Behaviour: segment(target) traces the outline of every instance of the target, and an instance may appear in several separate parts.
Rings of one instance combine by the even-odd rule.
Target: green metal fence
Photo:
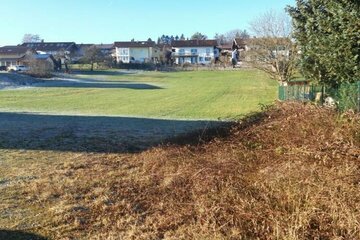
[[[322,92],[323,90],[321,86],[309,85],[311,84],[303,83],[305,84],[300,84],[283,86],[279,86],[279,100],[284,101],[290,100],[303,101],[311,101],[315,100],[317,91],[318,92]]]
[[[360,112],[360,81],[355,83],[345,83],[337,88],[333,88],[316,85],[312,85],[307,82],[301,82],[289,84],[288,86],[279,86],[279,94],[278,98],[282,101],[292,100],[301,101],[312,101],[316,100],[322,102],[324,99],[324,97],[330,96],[334,98],[337,102],[338,107],[340,111],[344,111],[350,109],[356,110]]]

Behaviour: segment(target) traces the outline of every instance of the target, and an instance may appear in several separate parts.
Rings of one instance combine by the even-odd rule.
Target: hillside
[[[340,116],[335,112],[309,104],[287,103],[268,108],[264,113],[250,116],[229,129],[214,131],[210,135],[202,134],[203,141],[193,144],[184,145],[190,136],[177,139],[178,144],[159,147],[137,154],[84,154],[64,155],[67,162],[50,166],[35,179],[12,188],[20,197],[16,203],[34,216],[21,224],[13,223],[18,229],[30,231],[57,239],[77,238],[110,239],[360,239],[360,115],[349,113]]]

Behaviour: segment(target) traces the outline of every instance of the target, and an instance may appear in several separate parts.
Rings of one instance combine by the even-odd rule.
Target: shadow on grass
[[[55,79],[44,79],[34,78],[26,75],[15,73],[8,73],[4,72],[6,73],[1,73],[0,80],[1,83],[1,77],[7,79],[7,82],[11,83],[15,86],[31,86],[40,88],[44,87],[45,88],[89,88],[112,89],[122,89],[145,90],[158,90],[164,88],[151,84],[131,81],[125,80],[111,80],[107,79],[106,75],[115,75],[115,73],[113,72],[95,72],[91,74],[87,73],[88,77],[80,77],[72,75],[57,75]],[[134,73],[124,73],[118,72],[116,75],[128,75]]]
[[[138,71],[134,71],[116,70],[96,70],[92,71],[88,70],[74,70],[70,73],[74,74],[87,75],[93,75],[98,76],[96,75],[113,76],[117,76],[130,75],[138,73]]]
[[[172,143],[171,139],[191,133],[195,133],[200,137],[206,132],[211,129],[217,129],[230,124],[225,122],[211,121],[179,120],[171,120],[125,117],[89,116],[77,116],[45,115],[21,113],[0,113],[0,149],[17,149],[40,150],[68,151],[79,152],[106,152],[127,153],[139,152],[160,144]],[[181,144],[187,144],[187,141],[175,141]]]
[[[67,87],[72,88],[100,88],[107,89],[114,88],[112,89],[119,88],[127,89],[142,90],[151,90],[162,89],[162,88],[154,85],[142,83],[129,83],[128,81],[116,82],[108,82],[99,80],[89,79],[78,80],[74,79],[68,79],[66,80],[47,80],[40,83],[34,84],[34,87],[58,88],[63,88]]]
[[[34,234],[31,233],[27,233],[22,231],[18,231],[14,230],[15,231],[9,230],[1,230],[0,228],[0,239],[3,240],[46,240],[47,238]]]

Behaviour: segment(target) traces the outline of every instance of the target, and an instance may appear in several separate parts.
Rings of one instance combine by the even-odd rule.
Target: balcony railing
[[[200,55],[196,52],[172,52],[172,56],[177,57],[196,57]]]

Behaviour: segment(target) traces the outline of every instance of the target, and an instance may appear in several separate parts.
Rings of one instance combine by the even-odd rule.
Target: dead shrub
[[[57,199],[48,194],[42,200],[54,205],[64,206],[64,211],[57,210],[52,213],[57,222],[49,223],[53,229],[67,229],[56,234],[49,230],[49,235],[56,237],[73,236],[86,239],[350,239],[360,239],[360,143],[359,139],[360,119],[359,115],[348,113],[341,116],[332,111],[309,104],[295,103],[282,103],[255,117],[244,119],[220,137],[198,145],[170,146],[157,148],[138,154],[119,155],[113,154],[97,154],[77,159],[77,164],[65,164],[63,168],[54,169],[32,184],[51,179],[52,184],[42,184],[41,187],[27,188],[26,194],[30,196],[40,190],[60,194]],[[86,210],[74,211],[76,205]]]

